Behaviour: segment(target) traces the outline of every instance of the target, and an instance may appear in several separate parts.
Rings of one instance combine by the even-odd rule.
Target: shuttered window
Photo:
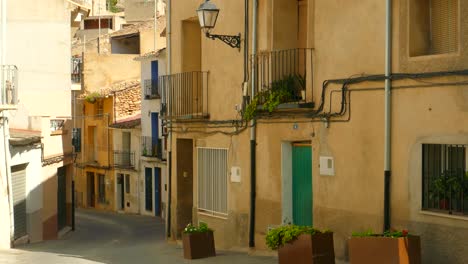
[[[198,207],[199,211],[218,216],[227,216],[227,180],[228,176],[227,159],[227,149],[202,148],[198,148]]]
[[[26,202],[27,197],[26,194],[26,164],[11,167],[12,175],[12,185],[13,197],[12,197],[14,208],[13,207],[14,217],[14,238],[17,239],[23,236],[27,235],[27,225]]]
[[[453,53],[458,51],[459,35],[459,0],[411,0],[410,9],[410,56],[434,55],[439,54]]]
[[[430,12],[430,20],[431,50],[431,54],[439,54],[455,52],[458,50],[458,0],[431,0]]]

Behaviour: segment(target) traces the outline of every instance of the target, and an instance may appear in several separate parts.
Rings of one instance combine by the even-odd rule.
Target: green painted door
[[[293,223],[296,225],[312,225],[312,150],[310,145],[305,145],[293,145],[292,158],[293,189]]]

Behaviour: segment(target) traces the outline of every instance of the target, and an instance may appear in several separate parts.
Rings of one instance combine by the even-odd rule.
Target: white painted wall
[[[42,170],[41,153],[40,145],[36,145],[33,146],[10,147],[11,157],[11,166],[27,164],[26,171],[26,206],[28,234],[31,242],[42,241],[42,219],[41,210],[43,207],[43,178],[39,172]]]
[[[1,223],[0,228],[0,249],[10,248],[11,234],[10,230],[11,226],[10,217],[10,206],[8,192],[9,192],[7,183],[9,180],[7,176],[8,174],[5,160],[9,158],[9,153],[5,151],[4,136],[3,138],[5,126],[0,122],[0,213],[2,225]],[[7,149],[8,152],[8,146]]]
[[[7,54],[6,58],[7,64],[17,65],[19,70],[19,108],[22,110],[12,115],[11,127],[15,128],[16,122],[29,116],[71,116],[70,71],[71,44],[70,35],[70,12],[67,2],[62,0],[15,0],[8,1],[7,34]]]
[[[154,161],[154,160],[142,157],[141,159],[140,180],[140,202],[141,214],[154,216],[154,205],[153,207],[153,211],[149,212],[145,210],[145,167],[151,168],[154,176],[154,167],[161,167],[161,191],[162,213],[162,218],[166,219],[167,211],[167,191],[165,187],[167,184],[167,168],[166,163]],[[151,117],[150,113],[155,112],[159,113],[161,109],[161,99],[144,100],[144,95],[145,91],[142,88],[141,104],[142,118],[141,122],[142,136],[151,136]],[[151,60],[143,60],[141,63],[141,83],[144,84],[144,80],[151,79]],[[158,71],[159,76],[166,75],[166,55],[164,51],[158,58]],[[159,119],[159,137],[163,139],[162,134],[162,122],[160,117]],[[154,193],[154,177],[153,179],[153,192],[152,199],[155,200]],[[163,156],[166,151],[163,145]]]
[[[157,112],[159,113],[161,109],[161,100],[159,99],[145,100],[144,95],[145,91],[142,89],[141,103],[142,119],[142,136],[151,136],[151,116],[147,113]],[[141,62],[141,82],[144,86],[144,80],[151,79],[151,60],[146,60]],[[166,62],[165,55],[161,55],[158,60],[158,64],[159,76],[166,75]],[[162,139],[162,131],[160,128],[160,136]],[[160,126],[161,128],[161,119],[159,119]]]
[[[10,128],[37,130],[42,130],[41,116],[51,116],[64,117],[71,116],[71,87],[70,72],[71,42],[70,15],[69,2],[61,0],[15,0],[8,2],[7,11],[6,54],[6,64],[12,64],[18,66],[18,93],[19,99],[18,110],[10,111]],[[12,148],[12,164],[0,166],[7,167],[19,164],[29,163],[27,170],[27,213],[33,217],[28,222],[28,231],[31,241],[38,241],[42,239],[42,222],[40,210],[44,208],[41,185],[47,180],[43,177],[46,170],[41,166],[41,154],[40,149],[22,148],[23,149]],[[63,145],[58,146],[52,142],[44,148],[54,150],[57,146],[58,154],[62,153]],[[4,199],[0,201],[0,210],[3,210]],[[0,233],[4,234],[4,229],[0,229]],[[4,163],[4,156],[2,158],[0,163]],[[0,239],[4,243],[4,235]],[[2,227],[3,225],[3,211],[2,212]]]

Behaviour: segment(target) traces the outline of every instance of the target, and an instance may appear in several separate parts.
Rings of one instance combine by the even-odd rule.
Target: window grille
[[[422,206],[423,210],[428,210],[451,214],[468,215],[468,177],[467,166],[468,162],[466,154],[467,145],[422,144]]]
[[[227,149],[203,148],[198,148],[198,207],[199,211],[218,216],[227,216],[227,181],[228,177],[227,158]]]

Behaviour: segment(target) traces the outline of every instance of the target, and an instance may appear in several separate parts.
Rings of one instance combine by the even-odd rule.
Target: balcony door
[[[292,210],[293,216],[293,224],[298,225],[312,225],[312,218],[313,220],[312,212],[313,208],[312,199],[312,150],[310,143],[295,143],[292,147],[292,193],[293,195],[292,200],[293,206]]]
[[[131,141],[131,136],[130,132],[122,132],[122,159],[123,165],[130,165],[130,159]]]
[[[159,125],[158,114],[157,112],[153,112],[152,114],[151,112],[151,146],[152,156],[155,156],[157,153],[157,146],[156,148],[157,141],[159,137]]]
[[[158,74],[159,76],[158,69],[158,61],[151,61],[151,76],[152,84],[153,84],[157,83],[158,79]]]

